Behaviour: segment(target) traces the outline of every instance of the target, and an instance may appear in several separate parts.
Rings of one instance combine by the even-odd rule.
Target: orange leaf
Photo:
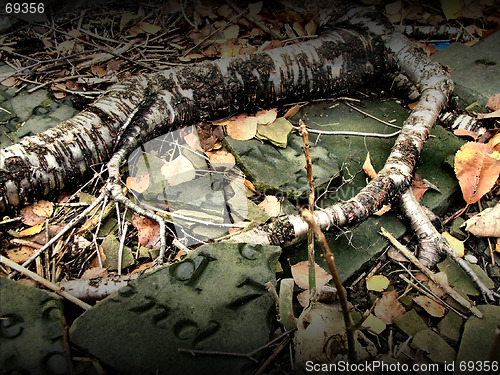
[[[458,239],[454,237],[450,234],[450,233],[446,232],[441,233],[448,243],[459,256],[462,257],[464,256],[464,243]]]
[[[367,174],[370,179],[374,179],[377,175],[377,173],[374,168],[371,162],[370,157],[370,153],[368,152],[364,163],[362,168],[365,173]]]
[[[37,215],[41,217],[48,218],[52,216],[54,210],[53,208],[53,204],[50,202],[42,200],[37,202],[33,204],[33,212]]]
[[[309,261],[303,261],[291,266],[291,270],[292,276],[296,284],[302,289],[309,289]],[[328,273],[321,267],[315,263],[315,273],[316,285],[317,287],[326,285],[333,277]]]
[[[33,209],[33,205],[29,206],[27,206],[21,209],[20,213],[22,217],[22,222],[25,224],[30,226],[37,225],[44,222],[45,218],[40,216],[35,213]]]
[[[486,107],[493,111],[499,110],[500,108],[500,93],[496,93],[489,98],[486,104]]]
[[[249,116],[245,114],[241,114],[231,118],[227,125],[227,132],[230,137],[236,140],[247,140],[251,139],[256,135],[257,127],[257,119],[253,116]]]
[[[489,146],[497,151],[499,151],[500,153],[500,133],[498,133],[490,139],[488,143]]]
[[[463,129],[458,128],[453,131],[454,134],[458,136],[469,136],[473,138],[475,140],[477,140],[478,136],[479,135],[469,130]]]
[[[20,232],[19,233],[19,237],[24,237],[34,235],[41,232],[43,228],[44,224],[45,223],[40,223],[29,228],[25,229]]]
[[[421,177],[421,176],[416,173],[415,174],[412,183],[412,190],[417,201],[421,203],[423,196],[428,189],[428,187],[423,181]]]
[[[299,105],[295,105],[289,109],[284,115],[283,117],[286,119],[286,118],[291,117],[297,113],[299,111],[300,107]]]
[[[274,196],[266,196],[265,198],[258,206],[264,210],[268,215],[272,217],[276,217],[279,216],[281,209],[280,205],[280,201]]]
[[[143,175],[136,177],[127,177],[126,182],[126,186],[130,189],[135,191],[138,193],[142,193],[146,191],[150,184],[150,178],[149,174],[145,174],[147,175]]]
[[[462,190],[464,200],[469,204],[475,203],[493,187],[500,173],[500,153],[496,151],[486,144],[470,142],[464,145],[456,154],[455,159],[455,172]]]
[[[374,310],[374,314],[379,318],[386,324],[392,324],[397,321],[399,317],[405,313],[406,311],[404,307],[398,300],[398,294],[396,290],[393,290],[388,292],[384,292],[382,297],[375,306]]]

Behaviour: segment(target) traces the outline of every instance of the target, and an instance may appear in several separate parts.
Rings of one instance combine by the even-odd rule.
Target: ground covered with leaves
[[[307,11],[287,2],[256,3],[211,2],[204,5],[172,0],[159,3],[120,4],[108,2],[98,7],[73,9],[61,14],[46,13],[50,21],[30,23],[11,18],[12,25],[0,37],[0,58],[15,71],[0,75],[0,84],[16,92],[48,90],[54,100],[67,103],[80,111],[114,83],[135,75],[201,61],[267,50],[315,38],[328,28],[328,12]],[[174,147],[165,147],[163,152],[142,150],[128,166],[128,176],[122,183],[130,198],[153,204],[173,220],[168,239],[168,262],[177,262],[201,243],[217,237],[226,237],[252,226],[307,205],[307,195],[296,201],[299,207],[287,206],[279,195],[255,185],[237,166],[237,160],[223,145],[224,136],[237,140],[256,139],[286,148],[288,134],[299,131],[295,116],[306,103],[294,103],[290,106],[247,114],[238,114],[216,122],[195,124],[175,134]],[[21,209],[14,215],[4,217],[0,223],[2,255],[19,264],[23,264],[54,284],[73,280],[93,280],[119,275],[129,277],[155,267],[159,248],[159,228],[156,222],[124,210],[118,204],[105,202],[87,215],[86,219],[35,260],[34,254],[76,216],[92,203],[102,187],[105,168],[99,165],[90,181],[77,191],[68,191],[53,200],[43,200]],[[475,121],[473,127],[453,131],[468,141],[454,156],[454,169],[464,197],[444,215],[434,220],[455,252],[467,260],[489,288],[497,291],[500,286],[500,213],[499,207],[500,139],[499,124],[500,98],[500,94],[491,97],[481,114],[471,108],[469,114]],[[415,324],[422,324],[433,330],[449,332],[448,343],[456,348],[459,343],[451,318],[444,318],[449,309],[461,318],[466,312],[445,298],[442,288],[418,271],[405,272],[413,268],[394,246],[390,246],[372,264],[345,284],[349,300],[357,312],[356,319],[378,347],[377,352],[404,356],[407,337],[412,336]],[[464,1],[410,3],[399,1],[389,3],[365,0],[364,4],[376,6],[397,26],[447,26],[458,32],[438,38],[414,38],[429,56],[450,43],[463,43],[470,47],[500,29],[500,7]],[[228,183],[227,197],[250,199],[253,211],[238,216],[238,207],[232,207],[233,214],[221,219],[211,206],[199,209],[198,204],[184,200],[175,208],[153,195],[165,180],[170,187],[201,180],[213,172],[223,175]],[[485,303],[484,298],[454,264],[440,263],[437,278],[462,289],[476,304]],[[297,308],[308,306],[308,269],[306,261],[288,266],[286,256],[281,260],[286,270],[280,277],[292,276],[296,284]],[[289,355],[283,350],[268,367],[269,373],[292,373]],[[436,188],[416,175],[412,188],[420,201],[426,190]],[[361,105],[366,93],[347,92],[343,102]],[[316,287],[326,285],[332,277],[317,265]],[[366,173],[368,179],[377,175],[368,158],[362,170],[351,171],[354,175]],[[401,241],[412,250],[418,250],[418,241],[409,233]],[[16,280],[28,285],[37,285],[31,278],[15,275]],[[424,361],[424,353],[434,351],[422,345],[416,355]],[[208,223],[216,224],[216,231],[197,230]],[[15,138],[15,131],[2,127],[5,136]],[[8,276],[12,270],[1,264],[1,276]],[[417,320],[407,322],[400,319],[403,314]],[[409,274],[414,278],[405,280],[400,276]],[[23,123],[5,124],[21,128]],[[411,110],[412,102],[403,102]]]

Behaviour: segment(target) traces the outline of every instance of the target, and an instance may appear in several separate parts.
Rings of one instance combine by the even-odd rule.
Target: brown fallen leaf
[[[281,206],[280,202],[276,197],[271,195],[272,196],[266,196],[262,202],[257,205],[264,210],[269,216],[274,217],[278,217],[281,211]]]
[[[486,209],[471,218],[465,222],[466,227],[465,229],[476,236],[485,237],[500,237],[500,203],[497,203],[494,207]]]
[[[208,157],[210,161],[211,166],[215,169],[230,169],[237,163],[233,154],[225,150],[221,149],[216,151],[205,151],[205,153]]]
[[[36,249],[33,248],[28,246],[21,246],[16,248],[7,250],[5,255],[11,260],[15,262],[16,263],[21,264],[23,263],[27,260],[35,253]]]
[[[393,291],[384,292],[382,297],[377,303],[374,309],[374,314],[379,318],[386,324],[392,324],[396,322],[398,318],[406,312],[404,307],[398,300],[399,295],[396,290],[391,290]]]
[[[436,296],[440,298],[445,297],[446,293],[441,286],[449,287],[449,284],[447,274],[444,272],[439,272],[434,274],[434,280],[438,281],[440,283],[438,284],[435,283],[431,280],[429,280],[429,288]]]
[[[481,113],[477,115],[478,120],[479,119],[496,118],[500,118],[500,109],[490,113]]]
[[[138,237],[140,245],[148,248],[155,249],[160,249],[160,239],[159,241],[160,231],[159,224],[155,221],[151,219],[138,215],[134,213],[131,220],[132,224],[138,231]]]
[[[22,217],[22,222],[25,224],[30,226],[37,225],[44,222],[46,218],[38,215],[34,212],[33,208],[33,204],[29,206],[23,207],[20,211],[20,213]]]
[[[370,155],[370,153],[368,152],[364,163],[362,167],[363,170],[367,175],[370,179],[374,179],[377,175],[377,173],[374,168],[371,162]]]
[[[300,288],[305,290],[309,289],[309,261],[303,261],[291,266],[291,270],[292,276],[295,282]],[[321,267],[315,263],[315,271],[316,287],[323,286],[327,284],[333,277],[328,273]]]
[[[167,162],[162,166],[160,171],[163,176],[170,186],[175,186],[180,184],[186,182],[193,180],[196,176],[196,172],[192,162],[183,155],[179,155],[174,159],[169,162]]]
[[[232,138],[236,140],[247,140],[251,139],[256,135],[257,129],[257,119],[253,116],[249,116],[245,114],[240,114],[240,115],[233,117],[227,121],[227,134]]]
[[[285,119],[293,116],[299,111],[300,107],[299,105],[295,105],[289,109],[283,116]]]
[[[448,243],[459,256],[462,257],[464,256],[464,243],[458,239],[454,237],[450,234],[450,233],[446,232],[441,233]]]
[[[436,317],[442,317],[446,314],[446,309],[441,305],[430,298],[426,296],[418,296],[413,298],[413,301],[423,308],[430,315]]]
[[[498,133],[495,135],[489,140],[488,145],[495,150],[500,152],[500,133]]]
[[[490,96],[486,104],[486,107],[493,111],[496,111],[500,109],[500,93],[493,94],[495,95]]]
[[[418,202],[421,202],[425,193],[428,189],[428,187],[424,182],[419,174],[415,173],[412,182],[412,190],[415,197]]]
[[[94,268],[87,269],[83,274],[81,277],[82,280],[90,280],[100,278],[107,277],[108,273],[108,272],[107,268],[93,267]]]
[[[478,134],[475,133],[469,130],[458,128],[460,129],[456,129],[452,132],[457,136],[468,136],[476,140],[478,139]]]
[[[496,151],[486,144],[472,142],[468,142],[456,153],[455,160],[455,172],[462,190],[464,200],[469,204],[476,203],[485,194],[491,190],[495,183],[500,173],[500,152]]]

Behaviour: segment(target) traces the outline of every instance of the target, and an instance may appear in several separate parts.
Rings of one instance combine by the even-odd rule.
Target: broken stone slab
[[[422,350],[427,353],[428,358],[435,363],[444,364],[450,364],[455,360],[456,354],[452,347],[442,338],[435,332],[430,329],[425,329],[416,333],[411,343],[412,347]]]
[[[456,287],[462,289],[467,295],[476,296],[480,295],[480,293],[470,278],[461,267],[457,265],[454,261],[447,257],[445,260],[437,265],[440,271],[442,271],[446,273],[450,286],[454,288]],[[486,273],[479,265],[470,263],[466,261],[471,268],[488,289],[493,289],[495,286],[494,282],[490,279]]]
[[[78,111],[71,107],[64,105],[59,105],[53,112],[49,112],[43,115],[32,115],[23,125],[17,132],[17,137],[23,137],[29,135],[33,135],[44,131],[55,126],[61,122],[70,118],[74,116]]]
[[[63,343],[62,304],[47,292],[15,282],[4,277],[0,277],[0,370],[2,374],[64,374],[69,373],[65,360]]]
[[[459,342],[462,328],[463,324],[463,319],[459,315],[452,311],[448,311],[444,318],[438,323],[438,327],[440,336],[444,338],[451,346],[455,346]]]
[[[70,338],[73,344],[84,350],[121,374],[219,374],[242,373],[250,369],[254,363],[245,358],[231,356],[195,355],[178,351],[178,349],[240,353],[247,353],[269,342],[273,302],[264,285],[268,282],[276,284],[275,274],[281,248],[274,246],[222,243],[204,245],[191,252],[184,260],[144,275],[87,311],[75,321],[70,330]]]
[[[419,332],[428,328],[423,320],[413,308],[400,317],[396,322],[396,325],[398,328],[409,336],[415,336]]]
[[[21,92],[9,101],[15,114],[19,119],[21,123],[29,119],[33,114],[34,110],[38,107],[44,107],[51,104],[52,100],[50,97],[48,92],[44,90],[38,90],[30,94],[26,92]]]
[[[500,361],[500,358],[488,358],[492,346],[494,341],[496,328],[500,322],[500,307],[492,305],[481,305],[477,308],[485,315],[482,319],[472,316],[466,321],[463,332],[460,346],[457,357],[457,363],[471,361],[475,364],[490,360]],[[483,374],[480,368],[476,366],[474,369],[476,370],[475,374]],[[488,372],[484,372],[490,374],[495,372]]]
[[[458,95],[463,102],[465,107],[477,101],[482,108],[490,96],[500,92],[500,81],[498,78],[500,75],[500,50],[497,45],[500,45],[500,33],[498,31],[471,47],[459,43],[455,43],[448,47],[439,51],[433,55],[434,59],[450,68],[451,76],[455,86],[454,93]]]

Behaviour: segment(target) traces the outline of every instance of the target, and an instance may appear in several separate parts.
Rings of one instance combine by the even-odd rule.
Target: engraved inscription
[[[7,339],[13,339],[21,335],[25,328],[25,324],[24,319],[20,315],[16,314],[7,314],[0,317],[0,337]]]

